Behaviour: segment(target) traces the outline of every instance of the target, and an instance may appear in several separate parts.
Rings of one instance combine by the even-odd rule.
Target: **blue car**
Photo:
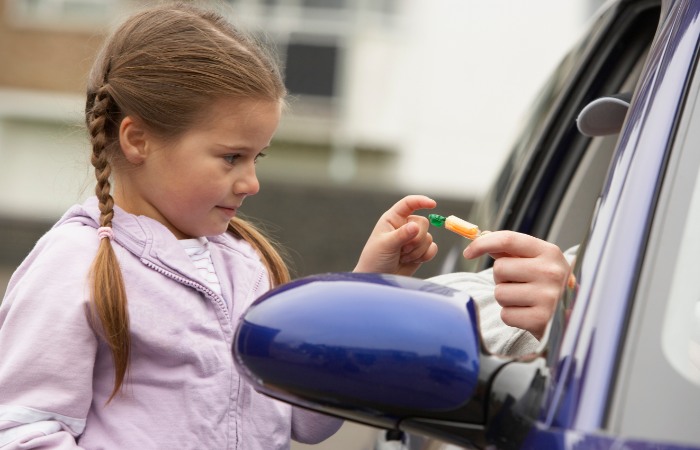
[[[513,229],[546,239],[564,248],[580,244],[574,267],[577,284],[565,291],[539,352],[523,357],[494,354],[485,348],[479,332],[478,308],[467,293],[413,278],[382,275],[337,273],[304,278],[275,289],[256,301],[240,322],[233,351],[242,372],[262,392],[285,401],[390,431],[379,437],[377,446],[410,449],[449,447],[488,449],[700,449],[700,171],[700,0],[619,0],[606,3],[587,33],[555,70],[533,107],[531,115],[500,176],[468,220],[486,229]],[[486,258],[453,270],[480,270],[491,264]]]

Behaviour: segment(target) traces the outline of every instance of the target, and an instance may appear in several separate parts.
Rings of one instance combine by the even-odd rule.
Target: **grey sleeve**
[[[459,272],[437,276],[429,279],[429,281],[467,292],[474,300],[477,306],[480,331],[484,345],[491,353],[515,356],[524,355],[536,351],[540,342],[531,334],[524,330],[506,325],[501,319],[500,313],[501,308],[494,296],[494,284],[492,270],[488,269],[477,273]]]

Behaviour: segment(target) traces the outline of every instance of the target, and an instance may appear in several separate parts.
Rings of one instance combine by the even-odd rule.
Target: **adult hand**
[[[495,284],[494,295],[498,303],[502,306],[501,317],[505,324],[527,330],[537,338],[541,339],[566,284],[571,268],[560,249],[556,245],[528,235],[511,231],[498,231],[485,234],[473,241],[464,251],[464,257],[470,260],[489,253],[495,260],[493,266],[493,275]]]
[[[436,201],[421,195],[409,195],[400,200],[381,216],[364,247],[354,272],[372,272],[405,275],[413,275],[423,262],[431,260],[437,253],[437,246],[428,230],[429,223],[426,217],[412,215],[418,209],[433,209],[436,205]]]

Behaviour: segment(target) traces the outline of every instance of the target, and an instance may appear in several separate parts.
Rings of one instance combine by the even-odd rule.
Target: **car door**
[[[567,186],[562,177],[546,168],[557,159],[555,150],[529,155],[543,167],[528,167],[521,179],[549,173],[546,179],[518,185],[518,189],[503,195],[500,220],[554,241],[575,238],[564,225],[571,216],[588,218],[578,231],[582,244],[574,270],[578,284],[568,290],[553,321],[545,348],[539,358],[511,363],[499,371],[492,384],[487,435],[496,448],[557,449],[583,448],[696,449],[700,446],[700,430],[696,425],[700,412],[700,290],[697,286],[700,218],[700,76],[697,72],[700,43],[700,3],[691,1],[678,1],[657,5],[637,3],[628,11],[661,16],[654,42],[640,53],[620,82],[618,91],[633,87],[634,94],[628,117],[619,137],[591,139],[572,135],[569,143],[584,150],[560,154],[561,168],[574,181]],[[589,184],[595,194],[576,197],[589,176],[596,181]],[[434,442],[420,439],[422,448],[437,448]],[[610,155],[596,162],[600,148]],[[604,74],[587,74],[591,81]],[[634,15],[625,22],[635,27]],[[531,217],[528,208],[540,213]],[[557,136],[567,136],[564,129]],[[586,205],[582,216],[576,215]],[[600,167],[606,167],[601,178]]]
[[[601,96],[633,91],[660,20],[661,2],[657,0],[612,2],[594,20],[589,30],[563,60],[543,88],[531,110],[532,115],[517,140],[497,179],[485,196],[477,204],[468,220],[487,230],[508,229],[533,235],[555,243],[564,249],[579,243],[587,231],[595,204],[605,177],[617,136],[595,139],[584,136],[576,129],[576,118],[585,105]],[[479,270],[489,266],[492,259],[482,258],[473,262],[461,261],[457,269],[469,271]]]
[[[638,442],[638,448],[697,448],[700,438],[696,417],[700,416],[700,397],[697,355],[697,337],[700,330],[698,301],[700,295],[694,285],[700,264],[695,263],[698,204],[698,130],[700,126],[698,63],[700,3],[691,1],[679,1],[672,4],[651,52],[622,132],[590,232],[582,247],[575,270],[580,286],[562,303],[572,311],[568,319],[558,318],[566,330],[550,366],[555,376],[547,416],[552,427],[574,430],[580,435],[592,434],[617,436],[618,441]]]

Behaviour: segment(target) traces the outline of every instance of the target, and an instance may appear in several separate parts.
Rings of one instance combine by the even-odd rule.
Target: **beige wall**
[[[103,39],[95,33],[20,27],[12,24],[7,13],[7,0],[1,0],[3,9],[0,22],[0,87],[82,93],[84,89],[84,81],[95,53]]]

